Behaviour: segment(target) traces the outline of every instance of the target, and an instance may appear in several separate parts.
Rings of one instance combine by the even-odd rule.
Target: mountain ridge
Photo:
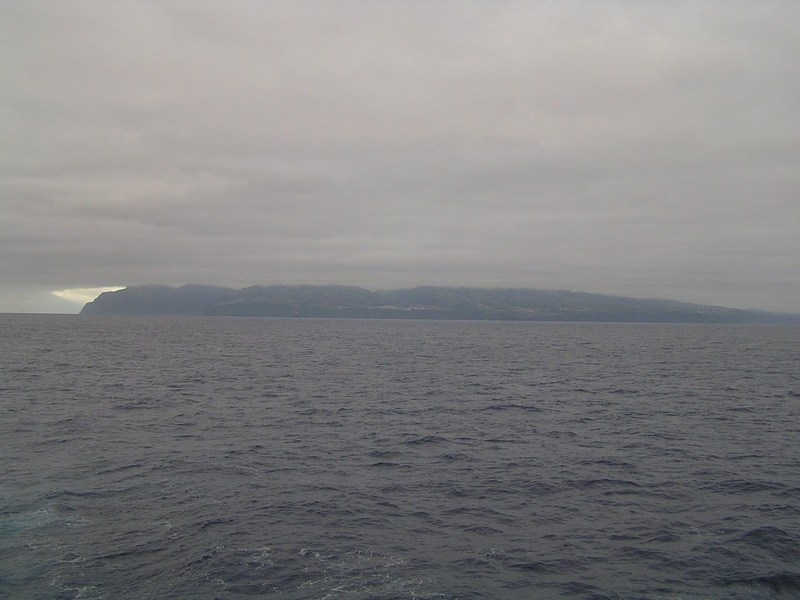
[[[800,323],[800,315],[784,314],[658,299],[643,299],[565,290],[547,290],[531,288],[501,288],[419,286],[412,288],[378,291],[347,285],[256,285],[239,289],[208,285],[191,284],[178,287],[159,285],[134,286],[111,292],[104,292],[83,307],[81,315],[185,315],[342,318],[538,321],[569,321],[699,323]]]

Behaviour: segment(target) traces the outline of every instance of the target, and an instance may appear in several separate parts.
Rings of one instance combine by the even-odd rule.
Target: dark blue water
[[[182,318],[93,318],[21,315],[0,317],[0,598],[357,598],[594,598],[679,599],[800,597],[800,328],[713,326]]]

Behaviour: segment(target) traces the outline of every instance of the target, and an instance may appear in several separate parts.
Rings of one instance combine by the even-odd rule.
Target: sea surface
[[[800,327],[271,319],[191,317],[82,317],[74,315],[0,315],[0,598],[85,599],[519,599],[763,599],[800,597]]]

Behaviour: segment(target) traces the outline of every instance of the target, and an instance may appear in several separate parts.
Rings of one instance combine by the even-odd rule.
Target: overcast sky
[[[800,312],[800,1],[640,2],[367,1],[359,2],[183,1],[45,2],[5,0],[0,12],[0,311],[77,311],[81,306],[55,297],[80,297],[76,289],[156,283],[207,283],[239,287],[276,283],[343,283],[379,289],[427,284],[556,288]]]

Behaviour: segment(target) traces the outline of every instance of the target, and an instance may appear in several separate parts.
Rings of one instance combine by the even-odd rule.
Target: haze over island
[[[800,3],[788,0],[671,2],[471,0],[429,3],[368,1],[181,2],[176,0],[48,3],[9,0],[0,4],[0,121],[5,142],[0,149],[0,312],[75,312],[105,288],[202,282],[238,289],[259,284],[352,284],[372,291],[434,286],[548,289],[800,313],[800,41]]]

